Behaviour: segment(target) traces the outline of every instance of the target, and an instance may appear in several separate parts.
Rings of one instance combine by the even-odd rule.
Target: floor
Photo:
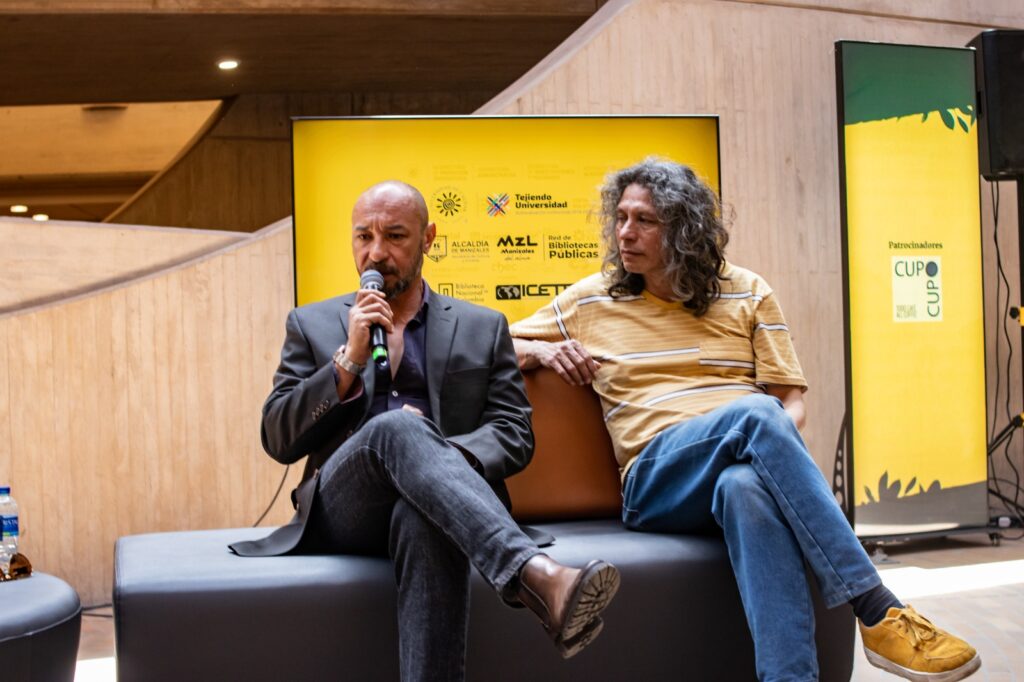
[[[898,596],[941,627],[965,638],[978,650],[982,660],[982,667],[970,680],[997,682],[1024,682],[1024,539],[1008,539],[1022,534],[1014,528],[998,546],[994,546],[986,535],[971,535],[915,542],[881,548],[889,557],[877,565],[885,583]],[[870,682],[897,679],[871,666],[862,653],[858,635],[853,681]]]
[[[971,678],[972,682],[1024,682],[1024,540],[1005,539],[996,547],[985,534],[918,541],[882,547],[875,559],[884,581],[895,593],[942,627],[964,637],[978,649],[983,662],[981,669]],[[113,622],[109,607],[91,612],[83,621],[76,682],[113,682],[116,678],[114,660]],[[861,651],[858,637],[853,682],[870,682],[897,679],[869,665]],[[1021,535],[1017,530],[1008,535]]]

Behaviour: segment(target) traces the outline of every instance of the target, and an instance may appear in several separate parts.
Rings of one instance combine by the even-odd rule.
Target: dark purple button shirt
[[[418,408],[427,419],[432,420],[427,383],[425,343],[426,335],[426,316],[431,291],[424,280],[422,303],[416,314],[407,324],[403,333],[404,349],[400,365],[392,378],[390,369],[383,371],[377,370],[374,382],[375,387],[373,399],[368,419],[389,410],[400,409],[406,404]]]

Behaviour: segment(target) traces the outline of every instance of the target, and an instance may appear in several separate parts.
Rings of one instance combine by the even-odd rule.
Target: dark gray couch
[[[28,577],[12,581],[0,582],[0,679],[13,682],[71,682],[75,677],[77,653],[80,635],[82,609],[78,595],[74,589],[61,579],[37,571]]]
[[[597,641],[572,660],[562,661],[533,614],[504,606],[478,575],[474,575],[466,679],[484,682],[586,680],[721,680],[729,682],[755,679],[752,644],[723,541],[717,537],[654,535],[626,531],[616,517],[620,502],[617,472],[595,397],[589,390],[566,386],[551,373],[527,376],[527,389],[535,409],[536,455],[528,470],[508,481],[516,515],[557,538],[548,551],[555,559],[577,566],[596,556],[617,564],[623,578],[619,594],[605,613],[606,626]],[[230,529],[121,537],[116,546],[114,594],[117,659],[120,682],[259,680],[398,680],[394,577],[388,559],[350,556],[296,556],[245,559],[229,553],[227,543],[266,535],[267,529]],[[852,670],[855,621],[848,605],[828,612],[815,594],[821,680],[849,680]]]
[[[135,535],[117,541],[114,594],[119,681],[204,680],[397,680],[397,639],[393,573],[387,559],[346,556],[300,556],[243,559],[227,552],[227,542],[264,535],[262,528]],[[474,578],[466,679],[496,682],[503,680],[721,680],[754,680],[753,649],[723,542],[716,538],[639,534],[624,530],[616,519],[541,524],[558,539],[549,552],[560,561],[581,565],[595,555],[614,562],[622,573],[622,589],[605,614],[606,626],[598,640],[575,658],[563,662],[531,613],[505,607],[476,574]],[[827,612],[816,599],[821,680],[849,680],[852,668],[854,621],[848,606]]]

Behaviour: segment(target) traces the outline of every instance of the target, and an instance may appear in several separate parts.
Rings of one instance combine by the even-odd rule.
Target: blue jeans
[[[777,398],[753,394],[663,431],[647,445],[630,469],[624,483],[623,522],[632,530],[671,533],[698,532],[721,526],[753,639],[759,680],[816,680],[818,672],[814,636],[813,608],[806,579],[805,561],[817,579],[826,605],[833,608],[880,584],[880,578],[846,519],[795,426]]]

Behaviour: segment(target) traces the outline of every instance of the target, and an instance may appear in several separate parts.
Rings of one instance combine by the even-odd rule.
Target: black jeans
[[[403,681],[463,681],[469,605],[469,565],[474,566],[501,595],[524,563],[540,549],[522,532],[485,481],[472,468],[458,449],[447,443],[433,423],[408,411],[393,410],[372,418],[331,456],[321,470],[317,504],[312,512],[317,534],[335,551],[370,555],[387,553],[394,563],[398,594],[400,668]]]

